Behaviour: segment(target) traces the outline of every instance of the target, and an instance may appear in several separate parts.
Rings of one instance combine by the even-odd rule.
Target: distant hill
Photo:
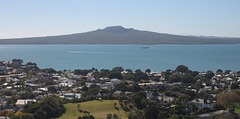
[[[121,26],[113,26],[111,27],[106,27],[108,28],[82,33],[73,34],[67,35],[52,36],[42,37],[22,38],[8,39],[0,39],[0,44],[240,44],[240,38],[215,37],[205,37],[189,36],[185,36],[168,34],[160,33],[145,31],[137,30],[130,28],[125,28]]]

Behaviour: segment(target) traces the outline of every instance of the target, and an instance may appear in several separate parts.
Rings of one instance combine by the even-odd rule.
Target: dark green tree
[[[126,69],[125,71],[127,71],[128,73],[132,73],[134,72],[130,69]]]
[[[220,74],[224,72],[220,69],[217,69],[216,74]]]
[[[180,82],[181,80],[181,78],[179,74],[172,74],[169,78],[169,82]]]
[[[211,79],[214,75],[214,73],[213,72],[209,70],[209,71],[206,72],[205,78],[207,79]]]
[[[132,109],[129,114],[128,119],[145,119],[143,111],[136,109]]]
[[[176,69],[177,73],[178,72],[184,73],[189,70],[187,66],[181,65],[179,65]]]
[[[158,114],[159,112],[157,107],[155,106],[149,106],[146,110],[145,114],[145,118],[148,119],[158,119]]]
[[[29,104],[25,105],[23,109],[23,113],[29,113],[33,114],[34,118],[37,119],[46,119],[57,118],[61,116],[66,110],[66,109],[63,105],[63,104],[62,100],[58,97],[54,95],[53,95],[49,97],[45,97],[41,102],[32,104],[30,106]]]
[[[107,119],[112,119],[112,114],[107,114]]]
[[[152,71],[150,69],[146,69],[145,71],[146,73],[150,73]]]
[[[122,74],[119,72],[111,72],[110,74],[109,72],[108,78],[112,79],[115,78],[119,79],[123,79]]]
[[[139,82],[137,81],[144,80],[148,80],[149,79],[148,75],[144,73],[139,69],[138,68],[135,72],[134,77],[134,81]]]
[[[231,71],[232,70],[225,70],[224,74],[229,74]]]
[[[181,82],[185,83],[192,84],[196,82],[196,79],[194,78],[195,77],[190,74],[185,74],[181,76]]]
[[[111,70],[114,72],[121,72],[125,70],[121,67],[115,67]]]

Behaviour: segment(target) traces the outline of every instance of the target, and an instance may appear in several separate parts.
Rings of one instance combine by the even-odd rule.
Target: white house
[[[192,103],[199,108],[207,108],[211,109],[212,107],[211,102],[209,100],[199,99],[195,99],[190,102]]]
[[[111,83],[115,85],[119,84],[121,81],[119,79],[113,78],[115,79],[111,79]]]
[[[68,93],[64,94],[63,98],[67,99],[80,98],[81,98],[81,94],[79,93]]]
[[[103,89],[113,89],[114,88],[114,84],[110,82],[106,82],[106,83],[100,85],[100,88]]]
[[[36,102],[36,99],[18,99],[16,103],[15,102],[16,106],[21,107],[25,105],[26,104],[30,104]]]

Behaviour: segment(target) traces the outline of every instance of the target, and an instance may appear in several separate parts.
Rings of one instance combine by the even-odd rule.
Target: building
[[[18,99],[16,103],[15,102],[16,106],[21,107],[25,105],[26,104],[31,104],[37,101],[35,100],[37,99]]]
[[[115,85],[119,84],[121,81],[120,80],[115,78],[116,79],[111,79],[111,83]]]
[[[207,108],[211,109],[212,107],[211,102],[209,100],[201,99],[195,99],[190,102],[192,103],[199,108]]]
[[[79,93],[68,93],[64,94],[63,98],[66,99],[80,98],[81,98],[81,94]]]

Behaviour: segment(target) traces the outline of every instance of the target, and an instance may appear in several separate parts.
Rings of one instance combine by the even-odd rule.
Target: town
[[[44,119],[59,118],[63,117],[68,110],[64,105],[72,103],[78,104],[78,112],[73,112],[70,114],[75,115],[78,113],[83,115],[74,117],[80,119],[92,119],[98,117],[87,110],[81,110],[81,103],[95,100],[99,102],[107,100],[114,100],[114,109],[125,111],[122,115],[115,113],[114,114],[108,113],[104,116],[108,119],[122,119],[126,118],[131,119],[192,119],[196,118],[203,119],[234,119],[240,117],[240,71],[222,70],[202,72],[192,71],[186,66],[180,64],[176,69],[159,72],[152,71],[149,69],[142,71],[138,69],[134,71],[120,67],[115,67],[112,69],[77,69],[73,71],[67,70],[60,71],[50,68],[42,69],[38,68],[37,63],[29,62],[23,65],[23,60],[19,59],[14,59],[11,61],[0,61],[0,118],[27,119]]]

